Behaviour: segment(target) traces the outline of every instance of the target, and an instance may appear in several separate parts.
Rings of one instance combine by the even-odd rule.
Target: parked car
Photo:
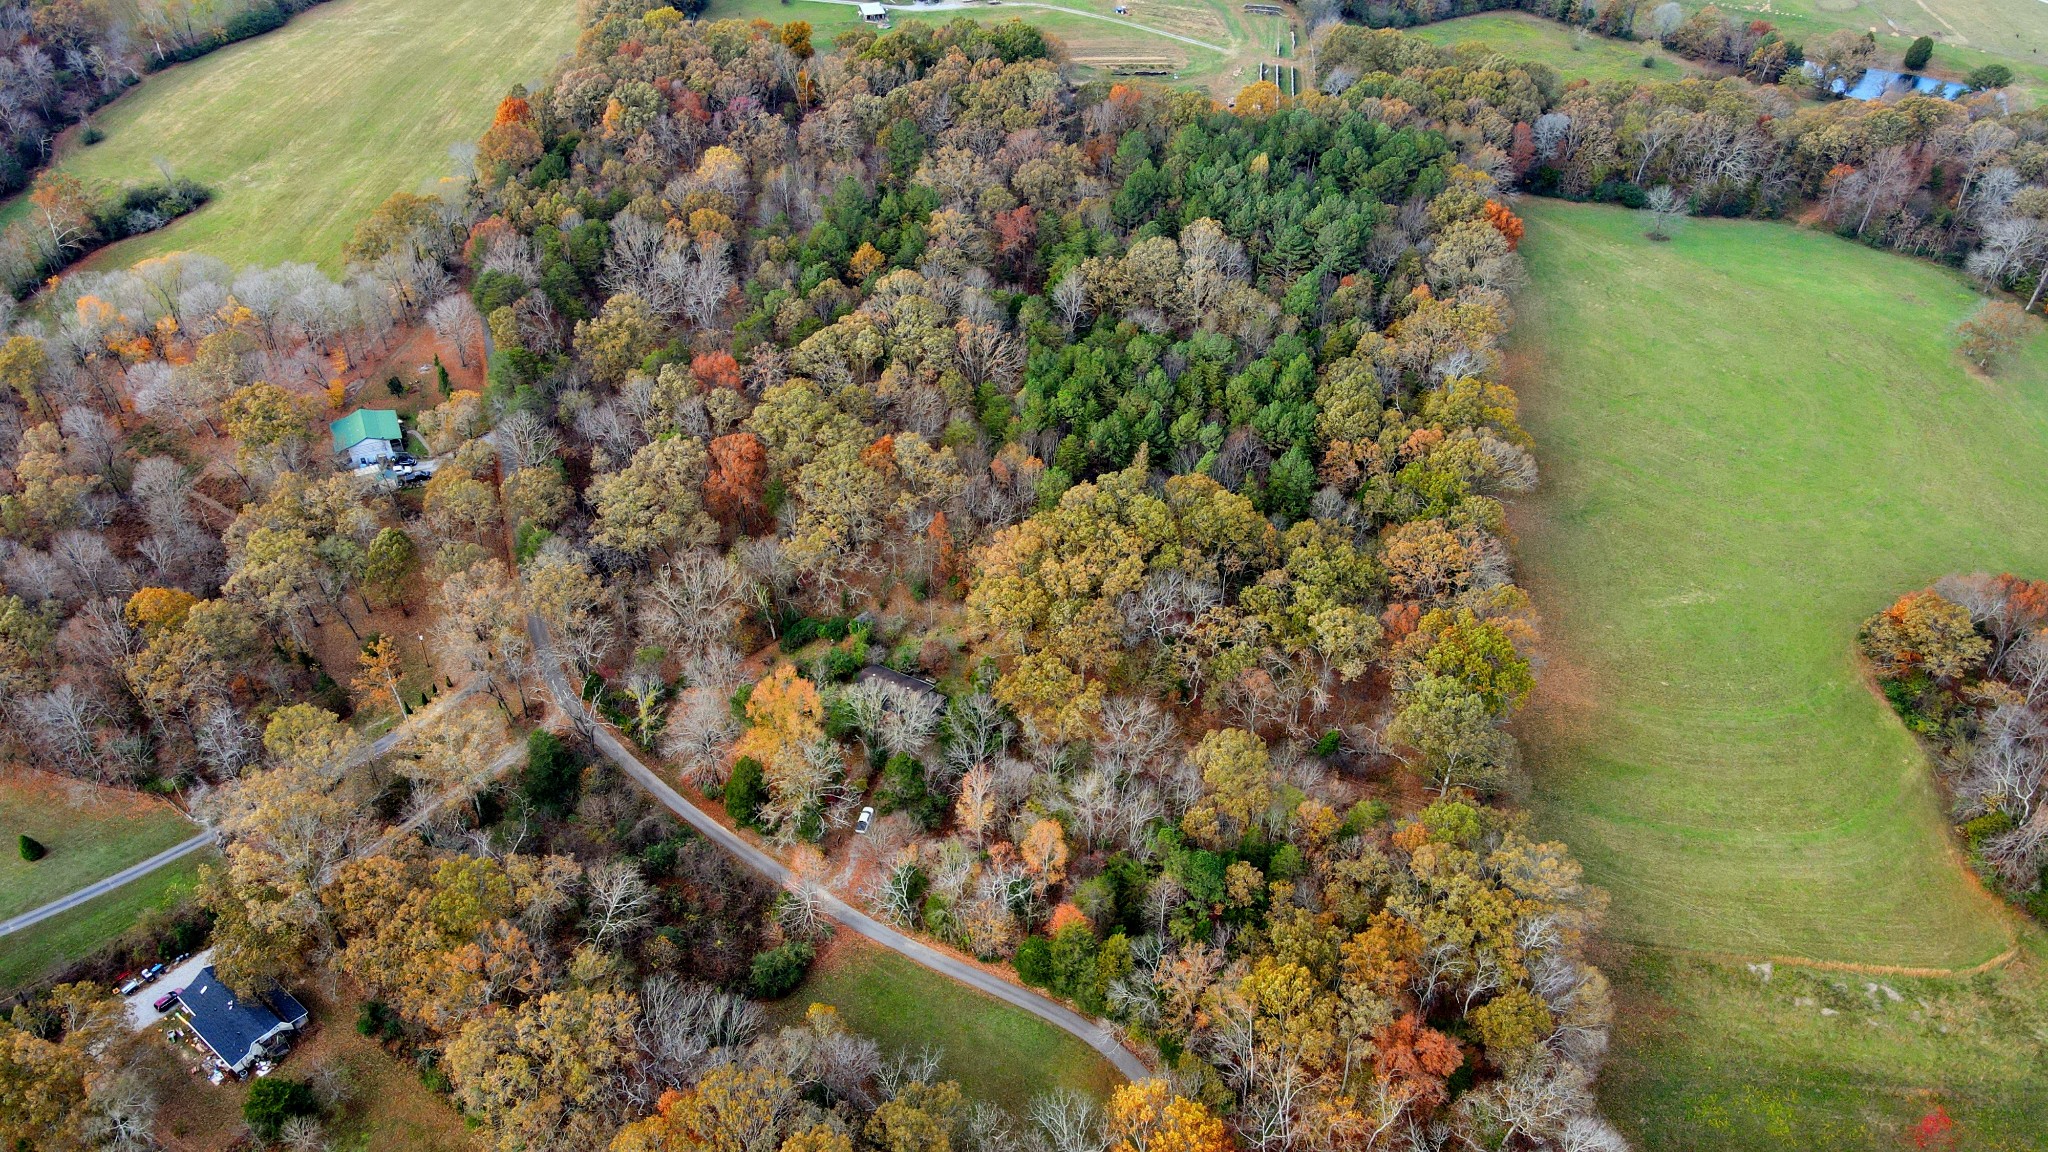
[[[162,963],[157,963],[145,969],[141,974],[141,978],[145,983],[154,980],[163,974],[166,969],[166,965]]]
[[[862,809],[858,816],[854,829],[856,834],[864,834],[869,830],[875,814],[873,806],[867,806]]]
[[[178,1000],[182,989],[175,989],[154,1000],[153,1007],[159,1013],[166,1013]]]

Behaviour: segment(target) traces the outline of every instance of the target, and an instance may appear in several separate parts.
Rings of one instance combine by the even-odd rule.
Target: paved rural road
[[[820,888],[820,902],[827,914],[851,930],[917,963],[1046,1020],[1086,1042],[1132,1081],[1144,1079],[1153,1074],[1102,1025],[1049,999],[993,975],[885,925]],[[780,886],[788,886],[791,877],[784,865],[698,808],[641,761],[607,726],[594,721],[570,685],[559,660],[553,656],[544,622],[530,614],[527,628],[547,686],[563,714],[578,719],[601,752],[649,793],[701,833]]]
[[[0,922],[0,936],[8,935],[74,908],[211,845],[216,840],[213,832],[205,831],[167,850],[38,908]]]
[[[8,935],[74,908],[168,865],[214,843],[216,834],[208,830],[156,855],[38,908],[0,922],[0,936]],[[445,706],[459,701],[474,693],[476,682],[474,678],[460,687],[438,698],[426,708],[416,712],[403,723],[347,758],[337,767],[343,771],[389,753],[415,723]]]

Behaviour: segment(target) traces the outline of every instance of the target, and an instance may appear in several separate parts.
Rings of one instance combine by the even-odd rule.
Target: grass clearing
[[[163,800],[28,771],[0,773],[0,920],[32,910],[193,837],[200,829]],[[23,832],[42,842],[49,854],[33,864],[20,859],[16,838]]]
[[[334,0],[295,17],[286,27],[150,77],[94,119],[107,136],[99,145],[69,147],[58,167],[81,177],[118,184],[152,176],[157,159],[214,190],[212,203],[160,231],[104,249],[91,260],[98,267],[122,266],[173,250],[195,250],[238,264],[309,260],[338,272],[341,248],[361,217],[394,192],[418,190],[457,170],[448,149],[479,138],[506,89],[514,83],[538,84],[573,43],[578,21],[572,0],[542,0],[510,5],[483,0]],[[23,210],[18,200],[0,222]]]
[[[819,959],[806,984],[784,999],[769,1006],[771,1018],[779,1024],[799,1023],[812,1002],[832,1004],[847,1027],[876,1039],[886,1059],[899,1050],[916,1051],[928,1045],[941,1050],[942,1075],[957,1080],[970,1098],[991,1100],[1019,1115],[1032,1097],[1057,1088],[1070,1088],[1101,1100],[1122,1080],[1115,1070],[1083,1042],[1047,1022],[933,972],[844,931]]]
[[[1223,0],[1124,0],[1125,13],[1115,12],[1119,0],[1009,0],[1003,3],[934,11],[891,6],[889,12],[892,28],[911,23],[943,24],[962,17],[988,22],[1024,20],[1060,40],[1082,79],[1119,75],[1130,66],[1167,66],[1174,71],[1147,79],[1201,88],[1224,100],[1257,77],[1258,62],[1275,63],[1296,56],[1290,32],[1293,18],[1252,15]],[[705,19],[759,19],[778,24],[800,19],[813,25],[815,42],[822,48],[843,32],[865,27],[854,5],[811,0],[712,0]]]
[[[1756,0],[1715,5],[1728,14],[1749,13],[1782,29],[1791,40],[1802,42],[1842,29],[1876,36],[1879,50],[1873,66],[1895,68],[1911,41],[1922,34],[1933,37],[1937,46],[1929,69],[1936,74],[1958,78],[1982,64],[1997,62],[2013,67],[2024,102],[2037,102],[2048,94],[2048,10],[2037,0]],[[1688,12],[1705,6],[1704,0],[1683,0]]]
[[[1966,979],[1912,979],[1776,968],[1768,982],[1744,967],[1641,948],[1602,958],[1618,987],[1614,1054],[1602,1070],[1600,1092],[1606,1113],[1643,1147],[1736,1152],[1877,1152],[1916,1147],[1912,1127],[1939,1107],[1953,1120],[1955,1143],[1924,1145],[1984,1152],[2025,1152],[2042,1148],[2042,1118],[2048,1115],[2048,1080],[2039,1073],[2048,1056],[2048,941],[2031,932],[2018,960],[1992,973]]]
[[[99,949],[131,929],[146,910],[172,908],[195,888],[199,866],[218,858],[209,850],[185,857],[87,903],[0,939],[0,996],[40,980]]]
[[[1545,64],[1567,80],[1584,79],[1597,83],[1616,81],[1632,84],[1673,82],[1703,70],[1668,52],[1654,42],[1632,44],[1591,34],[1581,40],[1563,24],[1520,12],[1494,12],[1407,29],[1410,34],[1438,45],[1482,44],[1513,59]],[[1642,64],[1646,58],[1653,62],[1649,68]]]
[[[1852,650],[1859,622],[1901,593],[1954,570],[2048,571],[2048,522],[2039,516],[2048,468],[2048,338],[2038,335],[1995,380],[1971,374],[1952,350],[1951,330],[1978,299],[1952,272],[1776,222],[1686,221],[1674,242],[1652,244],[1635,214],[1612,208],[1524,201],[1531,288],[1521,299],[1514,372],[1546,472],[1543,489],[1513,510],[1524,580],[1545,616],[1548,667],[1523,731],[1538,780],[1534,808],[1543,833],[1565,840],[1611,897],[1620,1023],[1602,1094],[1631,1133],[1658,1146],[1725,1149],[1897,1147],[1902,1128],[1939,1102],[1976,1134],[1959,1147],[2038,1148],[2048,1016],[2041,937],[1973,883],[1952,850],[1924,754],[1861,677]],[[2014,964],[1962,980],[1889,981],[1912,1005],[1869,1022],[1790,980],[1764,988],[1743,966],[1690,953],[1796,956],[1868,964],[1967,969],[2004,951],[2024,933]],[[1839,977],[1855,998],[1873,977]]]

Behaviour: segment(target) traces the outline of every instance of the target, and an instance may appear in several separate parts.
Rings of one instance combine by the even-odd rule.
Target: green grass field
[[[1407,30],[1419,38],[1447,46],[1469,43],[1482,44],[1515,59],[1544,64],[1554,69],[1568,81],[1582,78],[1597,83],[1617,81],[1633,84],[1677,81],[1688,73],[1686,62],[1653,43],[1632,44],[1593,35],[1576,42],[1573,32],[1560,23],[1519,12],[1495,12],[1432,24]],[[1646,57],[1653,61],[1651,68],[1642,66]]]
[[[95,951],[129,930],[146,910],[170,908],[195,888],[199,866],[217,858],[209,851],[186,857],[81,906],[0,939],[0,996],[32,983]]]
[[[1697,1110],[1697,1143],[1656,1141],[1659,1147],[1877,1147],[1850,1137],[1915,1106],[1914,1090],[1972,1092],[1987,1107],[2040,1052],[2046,1028],[1996,1059],[1964,1044],[1963,1021],[1993,1019],[2007,1000],[2041,1012],[2038,943],[2014,970],[1944,985],[1978,996],[1975,1013],[1954,1009],[1960,1035],[1930,1044],[1930,1030],[1845,1029],[1833,1016],[1793,1027],[1782,997],[1736,996],[1743,968],[1668,957],[1668,950],[1944,968],[1976,966],[2012,944],[2014,917],[1974,885],[1952,853],[1924,754],[1860,677],[1852,651],[1859,622],[1901,592],[1956,570],[2048,571],[2048,339],[2038,336],[1996,380],[1971,375],[1952,351],[1950,332],[1978,297],[1951,272],[1779,223],[1689,221],[1670,244],[1652,244],[1631,212],[1532,201],[1524,205],[1532,288],[1522,298],[1515,372],[1546,474],[1542,491],[1514,512],[1524,577],[1545,620],[1549,665],[1524,732],[1537,774],[1535,809],[1543,832],[1566,840],[1613,899],[1609,936],[1653,948],[1618,972],[1627,1010],[1608,1089],[1641,1135]],[[1835,1098],[1839,1143],[1767,1142],[1762,1118],[1783,1113],[1796,1131],[1821,1098]],[[1880,1108],[1855,1077],[1883,1068],[1898,1099]],[[1675,965],[1677,974],[1660,983],[1632,970]],[[2019,1101],[2041,1116],[2038,1080]]]
[[[199,828],[160,800],[44,776],[12,774],[0,778],[0,920],[36,908],[192,837]],[[24,832],[44,844],[49,854],[33,864],[22,860],[17,850],[17,837]]]
[[[1148,79],[1204,88],[1222,100],[1257,78],[1257,62],[1277,63],[1283,43],[1290,45],[1287,19],[1250,15],[1223,0],[1124,0],[1125,14],[1115,13],[1118,0],[1045,0],[1057,7],[1042,7],[1027,0],[968,9],[921,12],[913,7],[890,7],[892,28],[912,23],[942,23],[963,17],[986,21],[1024,20],[1062,41],[1082,78],[1112,75],[1119,66],[1142,62],[1170,64],[1177,72]],[[817,44],[824,46],[841,33],[864,27],[853,5],[809,0],[712,0],[705,19],[760,19],[780,24],[800,18],[813,26]]]
[[[1943,75],[1961,76],[1981,64],[2001,61],[2014,69],[2022,96],[2036,103],[2048,94],[2048,9],[2037,0],[1752,0],[1717,5],[1723,12],[1752,14],[1781,28],[1792,40],[1804,42],[1837,30],[1873,33],[1879,46],[1875,66],[1894,68],[1913,38],[1924,34],[1934,37],[1937,47],[1929,69]],[[1688,10],[1705,6],[1703,0],[1682,0]]]
[[[237,264],[312,261],[338,271],[340,249],[360,219],[393,192],[415,191],[457,170],[448,148],[478,138],[511,83],[537,84],[574,42],[578,20],[573,0],[533,0],[511,5],[483,0],[335,0],[295,17],[287,27],[148,78],[96,118],[107,139],[91,147],[72,147],[60,163],[64,171],[117,184],[151,178],[158,158],[216,192],[212,204],[161,231],[105,250],[94,259],[97,266],[114,266],[177,249],[201,251]]]
[[[957,1081],[971,1098],[992,1100],[1019,1115],[1031,1098],[1056,1088],[1070,1088],[1101,1099],[1122,1080],[1109,1064],[1079,1040],[1041,1020],[934,973],[902,957],[856,940],[839,940],[805,985],[770,1008],[778,1023],[797,1023],[812,1002],[834,1005],[845,1025],[878,1041],[885,1058],[900,1050],[916,1051],[928,1045],[942,1051],[942,1074]]]

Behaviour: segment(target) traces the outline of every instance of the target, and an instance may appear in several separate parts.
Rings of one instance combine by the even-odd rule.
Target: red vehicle
[[[154,1001],[153,1008],[160,1013],[167,1012],[178,1000],[181,989],[174,989]]]

